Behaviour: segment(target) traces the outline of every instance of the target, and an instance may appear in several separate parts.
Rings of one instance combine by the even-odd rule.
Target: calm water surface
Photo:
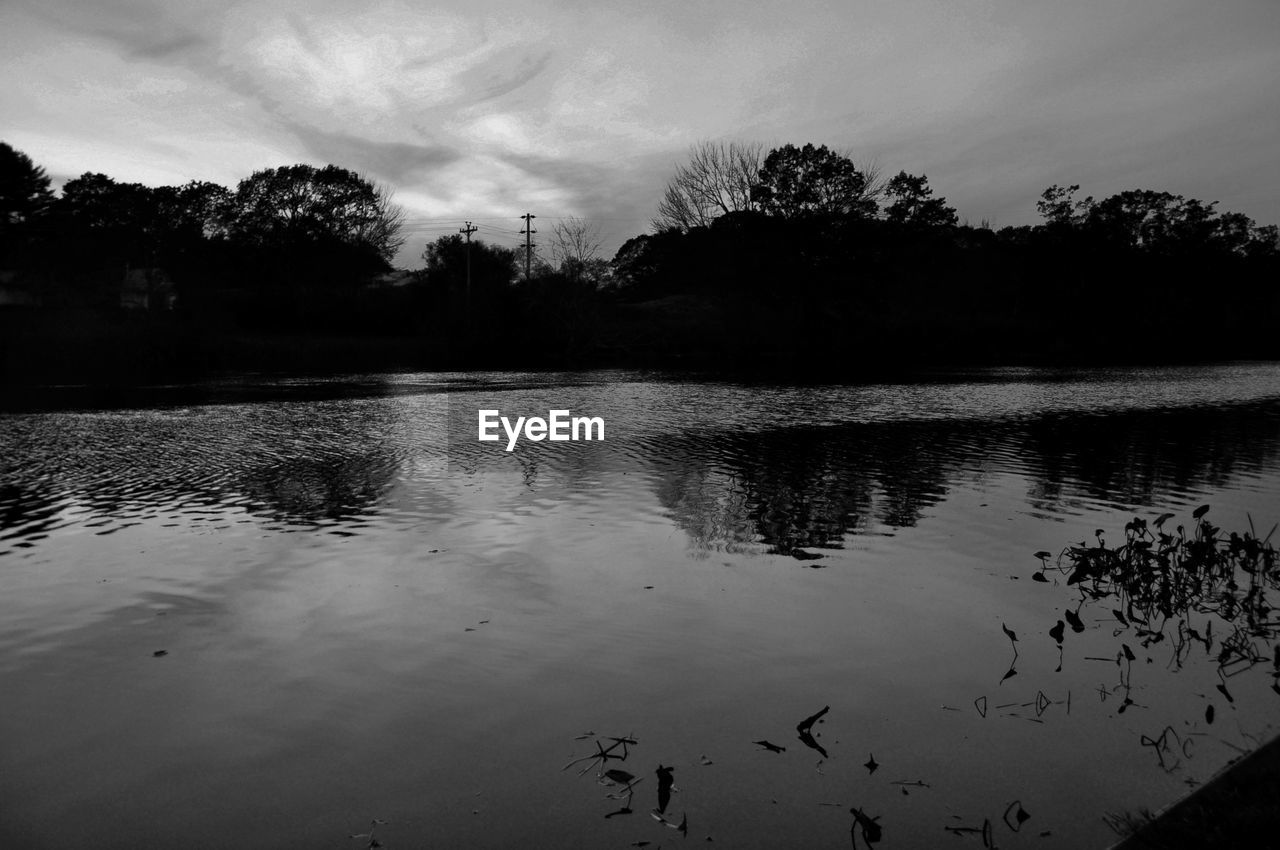
[[[127,409],[15,413],[0,418],[0,847],[361,847],[372,818],[384,847],[615,847],[677,845],[682,836],[656,820],[658,764],[675,767],[668,820],[687,818],[688,841],[724,847],[849,847],[853,806],[878,819],[886,848],[982,842],[943,831],[991,822],[1000,847],[1106,847],[1113,839],[1103,814],[1164,806],[1280,727],[1269,662],[1231,676],[1226,700],[1213,653],[1148,643],[1058,575],[1037,583],[1035,551],[1122,540],[1126,521],[1170,511],[1188,528],[1199,504],[1226,530],[1268,529],[1280,516],[1280,366],[1255,364],[1143,371],[988,371],[899,384],[805,387],[678,381],[626,373],[571,375],[451,374],[368,376],[330,381],[248,381],[153,389]],[[473,439],[477,407],[526,416],[559,407],[606,418],[604,443],[522,443],[514,454]],[[628,815],[587,759],[605,736],[631,737],[627,759],[604,765],[640,776]],[[1142,743],[1171,725],[1185,744],[1164,754]],[[1049,632],[1069,609],[1084,627],[1067,631],[1061,654]],[[1123,704],[1121,642],[1137,650]],[[1015,833],[1002,818],[1015,800],[1031,817]],[[807,744],[796,724],[830,705]]]

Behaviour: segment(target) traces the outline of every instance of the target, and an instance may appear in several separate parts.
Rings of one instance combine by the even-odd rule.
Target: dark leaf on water
[[[1205,715],[1205,719],[1207,724],[1212,724],[1214,721],[1215,710],[1213,705],[1211,704],[1206,707]]]
[[[1055,627],[1052,628],[1049,632],[1050,636],[1059,644],[1063,642],[1065,631],[1065,626],[1062,620],[1058,620]]]
[[[1043,560],[1051,557],[1051,553],[1045,550],[1041,550],[1034,553],[1034,557]]]
[[[660,764],[656,772],[658,780],[658,810],[661,814],[665,812],[670,800],[671,791],[673,784],[673,767],[665,767]]]
[[[766,740],[760,740],[752,742],[774,753],[780,753],[785,751],[785,747],[781,747]]]
[[[1136,657],[1130,648],[1127,644],[1122,644],[1122,648],[1123,652],[1125,658],[1131,662],[1137,659]]]
[[[1046,583],[1049,581],[1044,575],[1042,571],[1038,571],[1033,574],[1032,578],[1034,581]]]
[[[820,711],[802,720],[797,726],[798,737],[800,741],[808,747],[820,753],[824,758],[828,757],[828,753],[814,738],[811,732],[812,726],[822,718],[829,710],[829,706],[825,706]]]
[[[1071,627],[1073,632],[1081,634],[1084,630],[1084,624],[1076,612],[1068,610],[1063,612],[1067,622]]]
[[[1003,623],[1002,624],[1002,630],[1006,635],[1012,642],[1016,642],[1017,640],[1016,634]]]
[[[798,739],[805,745],[821,754],[824,759],[829,757],[828,753],[816,740],[809,730],[806,729],[798,733]]]
[[[829,706],[825,706],[820,711],[802,720],[796,727],[799,732],[805,732],[810,730],[814,723],[818,721],[830,711]]]
[[[1210,506],[1207,504],[1201,506],[1194,510],[1192,515],[1194,519],[1198,520],[1204,516],[1209,510]]]
[[[159,650],[154,652],[153,653],[153,657],[164,657],[169,653],[165,650]]]
[[[609,819],[615,816],[631,814],[633,810],[626,806],[609,813],[604,816],[605,819]]]
[[[619,769],[609,769],[604,772],[605,777],[615,782],[622,784],[630,784],[635,778],[635,776],[626,771]]]
[[[1006,809],[1003,816],[1003,820],[1008,827],[1015,832],[1019,831],[1021,825],[1030,819],[1030,815],[1022,807],[1021,802],[1015,799]]]
[[[791,551],[791,556],[796,559],[802,561],[822,559],[825,555],[818,553],[812,553],[799,549]]]
[[[882,841],[882,828],[877,822],[880,816],[869,817],[859,808],[851,808],[850,812],[855,817],[854,827],[850,834],[854,837],[854,844],[856,848],[856,833],[860,830],[864,841],[868,844],[874,844]]]
[[[1233,698],[1225,686],[1226,685],[1221,683],[1216,686],[1218,691],[1222,693],[1229,703],[1235,703]]]
[[[1117,620],[1123,625],[1127,627],[1129,623],[1125,616],[1120,610],[1116,609],[1112,611]]]
[[[1017,671],[1012,666],[1001,679],[1000,682],[1003,683],[1004,681],[1017,675]]]
[[[871,754],[869,760],[863,765],[869,769],[869,773],[873,774],[880,765],[875,761],[873,753]]]

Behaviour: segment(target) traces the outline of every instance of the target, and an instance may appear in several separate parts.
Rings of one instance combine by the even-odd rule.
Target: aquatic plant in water
[[[1136,516],[1124,526],[1124,543],[1107,547],[1102,529],[1095,532],[1096,543],[1067,546],[1052,565],[1046,552],[1034,553],[1043,565],[1037,576],[1056,569],[1081,595],[1079,606],[1108,599],[1120,633],[1145,650],[1166,642],[1170,649],[1169,668],[1181,668],[1196,646],[1216,662],[1217,690],[1229,704],[1236,700],[1228,686],[1228,679],[1270,661],[1273,691],[1280,693],[1280,620],[1267,595],[1280,589],[1276,547],[1270,542],[1277,528],[1259,537],[1249,517],[1249,531],[1225,533],[1208,518],[1209,505],[1193,510],[1190,530],[1184,524],[1165,530],[1174,513],[1163,513],[1149,522]],[[1188,754],[1189,742],[1168,726],[1151,735],[1141,735],[1141,744],[1154,750],[1160,767],[1171,772]],[[1129,642],[1122,642],[1114,660],[1122,668],[1121,685],[1125,694],[1121,712],[1134,703],[1130,697],[1129,673],[1137,656]],[[1078,609],[1064,613],[1074,632],[1084,630]],[[1066,632],[1060,619],[1050,633],[1060,647]],[[1212,724],[1216,713],[1211,702],[1204,710],[1205,724]]]

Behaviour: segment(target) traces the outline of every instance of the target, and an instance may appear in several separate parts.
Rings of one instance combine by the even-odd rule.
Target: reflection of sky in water
[[[1280,519],[1280,370],[1266,365],[1223,368],[1050,374],[1015,370],[908,385],[793,388],[568,376],[508,376],[495,388],[472,376],[402,376],[348,383],[296,382],[279,390],[206,387],[222,404],[4,416],[0,427],[0,615],[0,688],[13,695],[0,738],[27,785],[0,787],[23,814],[0,819],[0,838],[54,829],[53,846],[74,846],[121,804],[116,824],[143,824],[158,843],[252,823],[261,844],[332,844],[378,816],[393,820],[386,841],[485,846],[570,839],[612,847],[668,837],[602,818],[595,786],[556,773],[582,731],[637,735],[638,775],[676,763],[675,806],[729,847],[838,841],[853,803],[883,813],[887,839],[933,843],[950,813],[993,819],[1016,797],[1051,835],[1038,846],[1103,845],[1102,811],[1160,805],[1217,768],[1275,715],[1266,677],[1242,677],[1212,730],[1198,721],[1217,681],[1204,658],[1173,674],[1160,651],[1134,669],[1136,708],[1119,716],[1097,689],[1114,685],[1116,665],[1084,660],[1116,652],[1110,609],[1086,605],[1084,633],[1067,635],[1062,673],[1049,629],[1078,598],[1070,588],[1030,582],[1035,552],[1119,529],[1133,513],[1187,512],[1204,501],[1227,529]],[[515,454],[473,440],[477,406],[528,416],[557,406],[607,418],[604,444],[522,444]],[[1196,759],[1167,775],[1135,741],[1169,724],[1195,732]],[[819,772],[790,729],[828,703],[820,742],[831,754]],[[886,777],[930,781],[905,797],[860,766],[873,750]],[[1009,661],[1001,622],[1020,634],[1018,676],[1000,683]],[[765,762],[749,743],[764,737],[789,748]],[[1040,716],[1013,716],[1040,692],[1053,704]],[[985,694],[993,710],[978,724],[972,701]],[[844,804],[814,815],[818,800]]]

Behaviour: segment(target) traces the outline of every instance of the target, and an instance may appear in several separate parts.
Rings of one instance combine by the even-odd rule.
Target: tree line
[[[66,182],[56,197],[48,173],[24,153],[0,141],[0,267],[47,306],[119,306],[122,279],[131,270],[156,270],[176,286],[180,312],[263,331],[273,330],[404,334],[427,333],[495,335],[517,313],[523,325],[531,319],[573,322],[581,296],[598,288],[609,272],[609,262],[600,256],[599,226],[579,218],[561,218],[546,231],[549,250],[537,257],[530,280],[523,280],[524,253],[452,233],[426,244],[420,255],[425,265],[400,292],[385,291],[368,285],[387,273],[404,243],[405,214],[388,189],[344,167],[299,164],[258,170],[231,188],[205,181],[155,187],[117,181],[105,174],[89,172]]]
[[[524,275],[524,252],[451,233],[423,246],[424,268],[402,287],[370,287],[402,248],[404,213],[386,188],[340,166],[295,165],[256,171],[231,188],[201,181],[152,188],[90,172],[67,182],[55,197],[47,174],[26,155],[0,142],[0,270],[17,270],[42,287],[46,303],[110,301],[124,269],[163,268],[178,286],[180,310],[189,316],[256,330],[426,336],[464,353],[485,349],[501,364],[535,349],[560,363],[717,363],[770,359],[810,368],[884,360],[990,360],[1275,355],[1269,327],[1280,314],[1274,282],[1280,269],[1280,234],[1239,213],[1218,211],[1216,204],[1161,191],[1129,190],[1098,200],[1077,197],[1079,186],[1050,186],[1036,203],[1041,224],[996,229],[963,221],[923,174],[882,175],[877,168],[824,145],[705,142],[694,146],[668,181],[648,232],[627,240],[609,261],[600,256],[599,227],[582,219],[563,219],[546,231],[551,247]]]
[[[787,144],[767,151],[760,144],[707,142],[695,146],[667,184],[650,231],[624,242],[613,261],[613,281],[623,298],[673,305],[710,301],[723,321],[719,346],[741,354],[829,364],[871,360],[1152,359],[1279,355],[1272,330],[1280,312],[1275,281],[1280,279],[1280,232],[1239,213],[1218,211],[1217,204],[1162,191],[1127,190],[1102,199],[1077,199],[1079,186],[1049,186],[1036,204],[1042,223],[997,229],[959,221],[956,210],[931,189],[927,177],[902,171],[891,177],[825,146]]]
[[[92,300],[96,294],[109,299],[126,269],[162,268],[190,290],[225,288],[230,280],[266,289],[306,286],[341,286],[364,275],[385,271],[404,239],[399,235],[404,212],[392,201],[389,190],[339,166],[295,165],[256,171],[232,189],[206,181],[155,187],[117,181],[105,174],[89,172],[66,182],[58,196],[53,195],[47,173],[22,152],[0,142],[0,268],[24,270],[40,284],[48,301]]]

